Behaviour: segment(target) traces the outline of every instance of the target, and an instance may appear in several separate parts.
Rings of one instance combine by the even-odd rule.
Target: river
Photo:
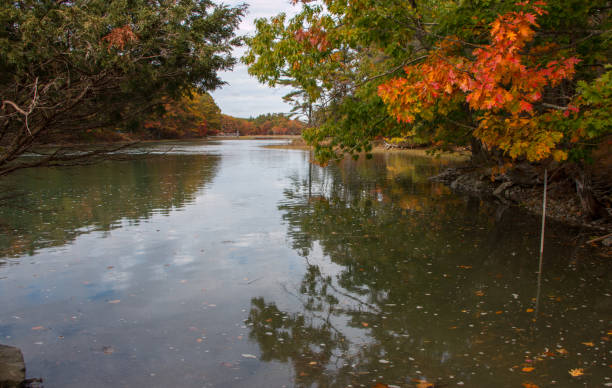
[[[422,388],[433,382],[446,387],[579,387],[612,386],[612,261],[589,248],[575,245],[576,230],[552,222],[548,225],[542,279],[538,285],[539,219],[514,208],[452,193],[447,187],[426,180],[452,161],[397,153],[376,153],[372,160],[345,161],[323,168],[310,164],[308,151],[266,148],[273,140],[227,140],[149,144],[150,158],[88,166],[20,171],[2,182],[3,205],[0,209],[0,343],[23,349],[29,377],[43,377],[45,387],[353,387],[392,386]]]

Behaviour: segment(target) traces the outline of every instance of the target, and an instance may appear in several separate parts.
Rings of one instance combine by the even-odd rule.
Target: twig
[[[547,193],[547,185],[548,175],[547,170],[545,167],[544,176],[543,205],[541,231],[540,252],[539,263],[538,278],[537,289],[536,302],[536,306],[534,316],[534,320],[537,320],[538,315],[539,311],[539,304],[540,300],[541,288],[543,265],[544,241],[545,227],[546,215]]]
[[[248,286],[249,285],[256,282],[256,281],[260,280],[264,278],[264,276],[257,278],[253,280],[247,282]]]
[[[589,244],[597,242],[604,240],[609,237],[612,237],[612,233],[596,238],[592,239],[588,241],[587,240],[587,244]]]

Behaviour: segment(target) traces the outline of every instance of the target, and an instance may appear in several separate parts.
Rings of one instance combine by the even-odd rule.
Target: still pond
[[[22,171],[3,181],[4,206],[0,207],[0,343],[23,349],[29,377],[42,377],[45,387],[366,387],[376,386],[425,387],[434,383],[446,387],[612,387],[612,260],[575,243],[576,230],[552,222],[547,229],[543,277],[538,288],[539,219],[514,208],[457,194],[426,179],[453,161],[395,153],[377,153],[372,160],[347,161],[324,168],[310,165],[308,151],[266,148],[271,140],[224,140],[150,145],[151,158],[89,166]]]

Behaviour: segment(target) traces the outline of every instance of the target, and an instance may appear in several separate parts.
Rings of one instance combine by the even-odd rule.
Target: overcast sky
[[[231,72],[220,72],[221,78],[229,84],[211,93],[217,104],[221,109],[223,113],[236,117],[246,118],[264,113],[289,112],[291,107],[282,101],[282,96],[289,92],[289,88],[270,88],[260,83],[248,74],[246,65],[238,63]],[[298,8],[291,5],[289,0],[245,0],[241,1],[231,0],[224,0],[222,4],[235,5],[247,2],[249,6],[246,16],[240,25],[239,35],[253,35],[255,31],[254,20],[257,18],[274,16],[281,12],[293,15]],[[234,55],[239,59],[243,54],[246,48],[239,48],[234,51]]]

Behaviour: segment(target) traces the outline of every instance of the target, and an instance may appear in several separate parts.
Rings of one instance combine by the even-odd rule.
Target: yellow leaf
[[[526,313],[527,311],[529,313],[534,311],[534,309],[530,308],[526,309]]]
[[[525,388],[540,388],[535,384],[533,384],[529,382],[525,382],[521,385]]]
[[[573,377],[578,377],[583,375],[584,374],[584,370],[582,368],[578,368],[576,369],[571,369],[567,372]]]
[[[592,342],[583,342],[582,344],[589,347],[593,347],[594,345],[594,343]]]
[[[524,372],[530,372],[534,370],[536,368],[530,367],[523,367],[522,370]]]

